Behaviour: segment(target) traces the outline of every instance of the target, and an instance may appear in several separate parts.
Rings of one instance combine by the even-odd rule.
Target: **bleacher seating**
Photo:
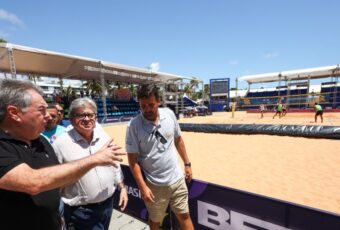
[[[131,119],[140,113],[140,110],[138,102],[134,100],[126,101],[118,100],[114,100],[110,98],[106,98],[107,120],[103,121],[104,117],[104,109],[103,102],[101,98],[95,98],[94,100],[97,105],[97,116],[98,122],[109,122],[127,121]],[[196,115],[209,115],[211,114],[206,107],[200,106],[194,101],[187,97],[183,97],[183,110],[181,107],[179,110],[180,113],[184,113],[186,107],[190,107],[195,108],[197,107]],[[166,105],[175,112],[176,108],[175,104]],[[181,100],[178,100],[179,105],[181,106]],[[179,118],[179,114],[176,114],[177,118]]]
[[[335,109],[336,108],[340,108],[340,86],[336,86],[334,85],[332,86],[322,85],[321,90],[320,105],[323,107],[331,107]]]
[[[291,89],[277,90],[279,89],[268,91],[248,92],[245,98],[242,99],[239,104],[239,107],[247,109],[258,109],[260,104],[265,104],[268,109],[274,109],[275,105],[277,104],[278,100],[283,99],[282,103],[286,103],[290,105],[290,107],[295,108],[300,108],[300,106],[304,106],[307,99],[308,88],[297,88],[290,90]]]
[[[125,101],[121,101],[114,100],[110,98],[106,98],[106,102],[107,114],[108,121],[124,121],[132,119],[132,118],[138,114],[139,114],[139,104],[135,100]],[[104,109],[103,102],[101,98],[96,98],[95,101],[97,105],[97,113],[98,121],[101,122],[104,117]]]

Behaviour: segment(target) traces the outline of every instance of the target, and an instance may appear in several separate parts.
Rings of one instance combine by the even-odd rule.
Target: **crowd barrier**
[[[271,230],[285,230],[290,229],[313,230],[340,230],[340,215],[299,205],[263,196],[202,181],[194,180],[188,185],[189,193],[189,204],[191,216],[195,229],[202,230],[242,230],[246,229]],[[121,165],[124,174],[126,187],[129,195],[129,202],[125,212],[141,220],[147,221],[148,214],[141,196],[140,192],[128,166]],[[173,213],[168,210],[162,222],[162,229],[179,229]],[[115,208],[119,209],[118,205],[119,193],[115,193]]]

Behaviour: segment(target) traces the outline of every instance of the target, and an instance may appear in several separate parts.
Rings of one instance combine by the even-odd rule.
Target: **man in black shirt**
[[[63,187],[76,181],[93,167],[105,165],[115,165],[115,161],[122,161],[120,156],[125,154],[118,152],[119,147],[107,143],[104,147],[94,154],[85,158],[65,164],[58,165],[58,161],[52,148],[49,144],[40,134],[43,130],[49,115],[46,111],[47,105],[43,98],[41,89],[37,87],[30,82],[5,79],[0,81],[0,201],[0,229],[16,229],[53,230],[61,229],[60,219],[58,209],[60,199],[58,188]]]
[[[32,191],[28,193],[21,192],[20,189],[13,188],[14,191],[0,189],[0,229],[24,229],[27,225],[32,227],[28,229],[39,229],[43,226],[47,229],[58,229],[59,223],[58,209],[60,198],[58,189],[53,189],[34,195],[36,192]],[[32,141],[30,145],[22,141],[16,139],[12,137],[7,133],[0,129],[0,176],[2,177],[21,164],[25,164],[29,165],[33,168],[39,168],[58,164],[58,162],[52,148],[46,140],[41,136]]]

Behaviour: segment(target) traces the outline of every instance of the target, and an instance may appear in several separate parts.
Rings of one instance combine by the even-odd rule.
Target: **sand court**
[[[319,139],[296,137],[261,135],[238,135],[183,132],[183,136],[190,159],[192,163],[194,178],[222,185],[287,201],[340,214],[340,140]],[[260,114],[248,114],[244,112],[235,112],[235,118],[231,118],[231,113],[223,112],[204,117],[181,118],[180,122],[185,123],[266,124],[287,124],[314,125],[314,113],[289,114],[285,117],[272,119],[273,113],[267,113],[264,118],[260,120]],[[124,148],[125,134],[127,124],[116,124],[103,127],[114,139],[116,143]],[[336,113],[324,114],[324,125],[335,125],[340,126],[340,114]],[[123,163],[127,165],[127,157]],[[320,121],[316,124],[321,125]]]

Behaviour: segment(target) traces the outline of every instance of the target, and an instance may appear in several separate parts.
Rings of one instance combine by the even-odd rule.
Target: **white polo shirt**
[[[89,171],[76,182],[62,189],[61,194],[63,202],[71,206],[75,206],[101,202],[112,196],[116,188],[117,184],[123,181],[123,174],[120,167],[116,168],[112,166],[97,166]],[[53,145],[53,147],[60,163],[65,163],[86,157],[96,153],[101,148],[111,139],[100,126],[94,129],[93,139],[90,145],[73,127],[69,130],[57,138]]]

